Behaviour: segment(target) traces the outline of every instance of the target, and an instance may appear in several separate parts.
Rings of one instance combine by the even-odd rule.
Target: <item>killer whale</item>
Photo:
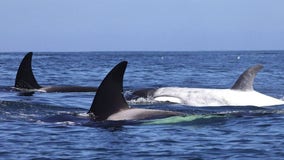
[[[283,105],[284,101],[263,94],[254,90],[253,85],[256,74],[264,67],[259,64],[249,68],[241,74],[235,83],[231,88],[227,89],[218,89],[198,88],[176,87],[163,87],[155,89],[152,88],[137,90],[133,92],[133,97],[148,97],[152,98],[156,101],[177,103],[190,106],[202,107],[217,106],[251,106],[262,107],[279,105]]]
[[[33,54],[32,52],[28,52],[22,60],[17,72],[15,83],[13,89],[20,91],[27,92],[36,92],[34,91],[41,92],[94,92],[98,89],[96,87],[74,86],[48,86],[42,87],[44,86],[39,85],[33,73],[32,68],[32,58]]]
[[[184,115],[184,113],[169,111],[152,109],[132,108],[127,103],[123,94],[123,78],[127,65],[127,61],[122,61],[113,68],[106,76],[99,86],[88,113],[94,120],[99,121],[109,120],[110,121],[135,120],[155,119],[160,118],[164,118],[172,116],[177,116]]]

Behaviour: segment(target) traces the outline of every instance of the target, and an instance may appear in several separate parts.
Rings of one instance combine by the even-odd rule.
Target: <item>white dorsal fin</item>
[[[263,67],[263,66],[259,64],[254,66],[253,66],[249,68],[244,72],[242,73],[231,89],[245,91],[253,90],[253,86],[254,80],[256,76],[256,75]]]

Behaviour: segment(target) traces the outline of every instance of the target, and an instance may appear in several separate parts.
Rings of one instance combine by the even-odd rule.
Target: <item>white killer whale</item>
[[[151,119],[164,118],[172,116],[180,116],[185,114],[183,113],[170,111],[151,109],[131,108],[126,101],[123,94],[123,78],[125,70],[127,66],[127,61],[122,61],[113,68],[107,75],[101,83],[98,89],[94,98],[91,106],[88,112],[89,115],[97,121],[102,121],[107,120],[111,121],[132,120],[140,120]]]
[[[32,52],[28,52],[30,53],[27,53],[21,62],[18,69],[15,82],[13,89],[20,91],[29,92],[94,92],[98,89],[96,87],[78,86],[43,86],[45,87],[40,86],[34,76],[32,69],[32,57],[33,53]]]
[[[263,94],[258,92],[253,89],[253,85],[255,77],[258,71],[264,67],[261,65],[256,65],[249,68],[244,72],[240,76],[231,89],[216,89],[198,88],[176,87],[163,87],[156,89],[146,89],[138,90],[133,93],[134,95],[144,97],[152,97],[154,100],[164,102],[170,102],[177,103],[190,106],[202,107],[219,106],[251,106],[262,107],[279,105],[283,105],[284,101]]]

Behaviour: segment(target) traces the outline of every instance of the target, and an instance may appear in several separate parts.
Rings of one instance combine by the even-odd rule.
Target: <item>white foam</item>
[[[154,98],[147,97],[149,98],[138,97],[140,98],[130,100],[127,102],[131,105],[142,104],[154,104],[158,102],[153,99]]]
[[[78,113],[77,116],[84,117],[89,117],[89,114],[85,112],[83,113]]]
[[[68,125],[76,125],[76,123],[71,121],[65,121],[61,122],[58,122],[54,123],[56,124],[63,125],[61,124]]]

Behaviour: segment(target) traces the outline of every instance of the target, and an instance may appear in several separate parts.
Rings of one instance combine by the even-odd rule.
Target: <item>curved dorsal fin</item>
[[[17,88],[30,89],[37,89],[41,88],[41,87],[37,82],[32,71],[32,64],[31,66],[32,61],[32,57],[33,53],[31,52],[30,52],[26,54],[26,55],[23,59],[18,69],[15,82],[15,86],[13,86]]]
[[[129,107],[124,97],[123,92],[123,78],[127,63],[128,62],[124,61],[116,65],[107,75],[99,86],[95,96],[91,107],[88,113],[91,113],[95,115],[95,119],[98,120],[104,120],[108,118],[111,115],[123,109],[128,109]]]
[[[260,71],[263,67],[263,66],[259,64],[254,66],[253,66],[247,69],[246,71],[242,73],[231,89],[238,90],[246,91],[251,90],[253,90],[253,86],[254,80],[258,71]]]

